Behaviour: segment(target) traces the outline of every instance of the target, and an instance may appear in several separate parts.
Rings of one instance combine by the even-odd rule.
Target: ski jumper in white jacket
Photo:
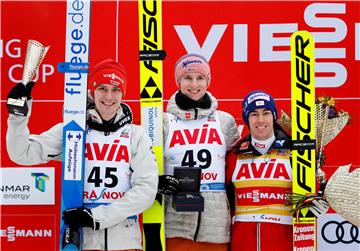
[[[170,238],[179,237],[199,242],[216,243],[228,243],[230,240],[230,231],[231,221],[229,204],[225,190],[225,154],[239,137],[236,123],[233,117],[228,113],[216,110],[218,106],[216,98],[212,96],[210,92],[207,92],[211,104],[209,109],[195,108],[187,110],[183,110],[176,104],[176,92],[170,99],[167,107],[167,111],[164,115],[164,161],[167,174],[173,175],[173,166],[181,166],[181,160],[186,149],[192,149],[196,151],[203,148],[209,150],[212,155],[212,162],[217,164],[213,166],[209,166],[202,170],[203,178],[201,182],[201,194],[204,198],[204,212],[176,212],[172,207],[170,195],[166,199],[166,238]],[[183,135],[180,141],[184,139],[184,145],[173,141],[174,131],[179,134]],[[210,137],[205,135],[205,133],[213,132],[214,137],[212,142],[208,142]],[[196,135],[195,130],[198,130],[198,137],[190,140],[186,135]],[[201,129],[205,136],[201,140]],[[199,163],[194,167],[200,167]],[[209,179],[205,179],[205,174]],[[214,177],[213,181],[209,177]]]
[[[112,123],[121,126],[114,132],[104,132],[87,127],[87,148],[85,170],[85,174],[89,175],[94,164],[107,165],[98,160],[94,160],[94,156],[88,158],[93,143],[101,147],[105,144],[122,144],[118,139],[126,139],[123,148],[126,154],[106,159],[116,166],[119,184],[115,186],[115,193],[121,194],[121,198],[98,200],[102,203],[96,204],[90,202],[91,193],[98,193],[104,188],[102,183],[100,188],[95,189],[93,184],[84,184],[85,191],[84,206],[91,208],[91,212],[95,221],[99,222],[100,230],[93,230],[89,228],[83,228],[83,250],[115,250],[142,249],[142,240],[139,222],[136,216],[152,205],[157,191],[158,181],[158,170],[155,158],[151,148],[151,143],[141,126],[128,123],[121,123],[126,116],[132,116],[128,105],[122,104]],[[18,116],[10,114],[8,120],[8,128],[6,138],[8,152],[11,160],[20,165],[34,165],[46,163],[52,160],[62,161],[62,143],[63,123],[57,124],[50,129],[38,135],[30,134],[28,127],[30,112],[27,117]],[[88,117],[94,126],[102,127],[102,121],[94,106],[87,110]],[[31,111],[31,99],[28,103]],[[121,165],[119,159],[125,160]],[[88,181],[86,176],[83,181]],[[113,125],[105,125],[111,127]]]

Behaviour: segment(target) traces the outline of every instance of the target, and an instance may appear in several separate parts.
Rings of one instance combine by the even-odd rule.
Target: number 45
[[[116,186],[118,184],[118,180],[117,176],[113,173],[116,173],[117,169],[116,167],[106,167],[105,172],[105,179],[108,178],[110,179],[110,182],[105,182],[104,186],[108,188],[112,188]],[[95,187],[100,187],[101,183],[103,182],[103,180],[100,176],[100,167],[98,166],[94,166],[90,173],[88,178],[87,181],[89,183],[94,183]]]

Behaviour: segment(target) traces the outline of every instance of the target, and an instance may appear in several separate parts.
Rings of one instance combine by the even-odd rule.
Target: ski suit
[[[151,148],[151,143],[141,126],[130,124],[131,120],[126,119],[127,123],[119,123],[127,116],[131,116],[130,108],[122,103],[112,123],[120,125],[116,131],[108,132],[96,130],[88,126],[86,130],[86,147],[84,197],[84,206],[90,208],[94,219],[100,223],[100,229],[95,231],[89,228],[83,228],[83,250],[115,250],[142,249],[142,237],[138,219],[138,215],[151,206],[156,195],[158,182],[158,170],[155,158]],[[17,116],[10,114],[8,120],[8,127],[6,139],[8,152],[11,160],[18,164],[25,165],[33,165],[46,163],[52,160],[62,161],[62,145],[63,123],[57,124],[50,129],[38,135],[30,134],[28,127],[30,112],[27,117]],[[93,106],[87,110],[87,121],[101,129],[102,125],[101,118]],[[96,172],[101,175],[102,180],[96,180]],[[108,170],[112,174],[104,179]],[[32,100],[27,103],[31,109]]]

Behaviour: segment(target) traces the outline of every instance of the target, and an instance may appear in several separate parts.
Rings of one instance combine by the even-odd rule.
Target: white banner
[[[31,167],[23,168],[10,168],[2,167],[0,170],[0,205],[55,205],[55,191],[54,186],[55,184],[54,167],[46,168],[35,168]]]

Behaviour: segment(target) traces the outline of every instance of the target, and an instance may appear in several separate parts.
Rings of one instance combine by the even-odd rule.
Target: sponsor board
[[[326,149],[327,158],[325,170],[328,178],[339,165],[346,163],[359,164],[359,120],[356,115],[360,104],[359,90],[360,37],[359,1],[318,2],[312,1],[288,1],[284,4],[274,1],[229,1],[164,1],[162,7],[162,46],[168,53],[163,63],[163,93],[165,103],[177,88],[174,79],[174,64],[179,57],[187,52],[196,51],[206,56],[210,61],[212,73],[210,91],[219,100],[219,108],[232,114],[240,128],[243,123],[239,107],[245,94],[256,88],[271,92],[277,103],[278,110],[290,111],[289,71],[290,49],[290,34],[296,30],[305,29],[310,31],[319,46],[315,50],[317,59],[315,63],[315,86],[320,87],[317,94],[334,96],[340,107],[354,116],[349,126]],[[46,56],[35,77],[36,85],[33,90],[33,109],[29,125],[31,133],[37,133],[48,129],[61,119],[64,94],[64,75],[57,71],[58,62],[64,62],[65,45],[64,38],[66,21],[64,17],[66,10],[66,1],[1,1],[0,6],[3,24],[0,42],[1,76],[1,101],[4,106],[8,90],[21,80],[23,64],[28,38],[34,38],[51,46],[51,53]],[[126,66],[128,76],[132,83],[139,83],[139,38],[136,33],[137,26],[138,5],[137,1],[92,1],[90,38],[91,44],[90,63],[97,62],[105,57],[116,57]],[[6,107],[2,106],[1,121],[1,167],[14,166],[6,151],[6,140],[7,117]],[[134,123],[140,123],[140,113],[139,88],[128,88],[124,101],[130,103],[134,117]],[[8,213],[19,214],[34,207],[25,205],[10,205],[0,208],[5,219]],[[148,16],[145,30],[150,38],[146,40],[148,47],[152,46],[155,31],[153,18]],[[74,41],[72,48],[79,56],[89,49],[82,43]],[[63,111],[68,114],[84,114],[85,111],[72,106]],[[54,207],[42,206],[37,208],[41,214],[50,214],[54,212]],[[79,84],[67,78],[67,90],[76,96],[77,84],[72,88],[71,83]],[[56,192],[61,191],[61,176],[57,173],[55,182]],[[147,90],[149,96],[156,96],[157,92],[149,81]],[[1,246],[1,250],[23,251],[27,248],[13,245],[11,249]],[[73,14],[73,20],[81,25],[81,15]],[[69,71],[71,66],[63,69],[76,79],[76,73]],[[56,172],[61,169],[60,163],[54,162],[51,166],[55,167]],[[75,5],[81,7],[84,1],[72,1]],[[346,149],[346,154],[339,154],[339,149]],[[74,35],[80,35],[80,29],[74,30]],[[247,127],[244,127],[243,135],[247,134]],[[39,237],[38,244],[42,246],[42,241]],[[60,215],[56,207],[58,222]],[[53,22],[49,26],[49,18]],[[350,141],[353,147],[348,147]],[[220,6],[223,11],[218,11]]]
[[[341,250],[352,251],[359,251],[360,247],[360,228],[352,224],[339,215],[337,214],[326,214],[318,218],[317,222],[318,244],[318,251],[337,251]]]
[[[1,250],[7,251],[8,250],[24,250],[28,251],[33,250],[39,251],[42,250],[47,251],[52,250],[56,250],[56,233],[55,229],[56,223],[56,215],[32,214],[4,214],[2,218],[0,230]]]
[[[293,226],[293,235],[294,251],[315,251],[317,247],[313,246],[316,241],[316,231],[315,227],[313,223],[294,223]]]
[[[11,168],[2,167],[0,170],[0,177],[2,177],[0,181],[0,205],[55,205],[55,182],[54,169],[53,167],[47,168],[38,168],[34,167],[20,168]]]

